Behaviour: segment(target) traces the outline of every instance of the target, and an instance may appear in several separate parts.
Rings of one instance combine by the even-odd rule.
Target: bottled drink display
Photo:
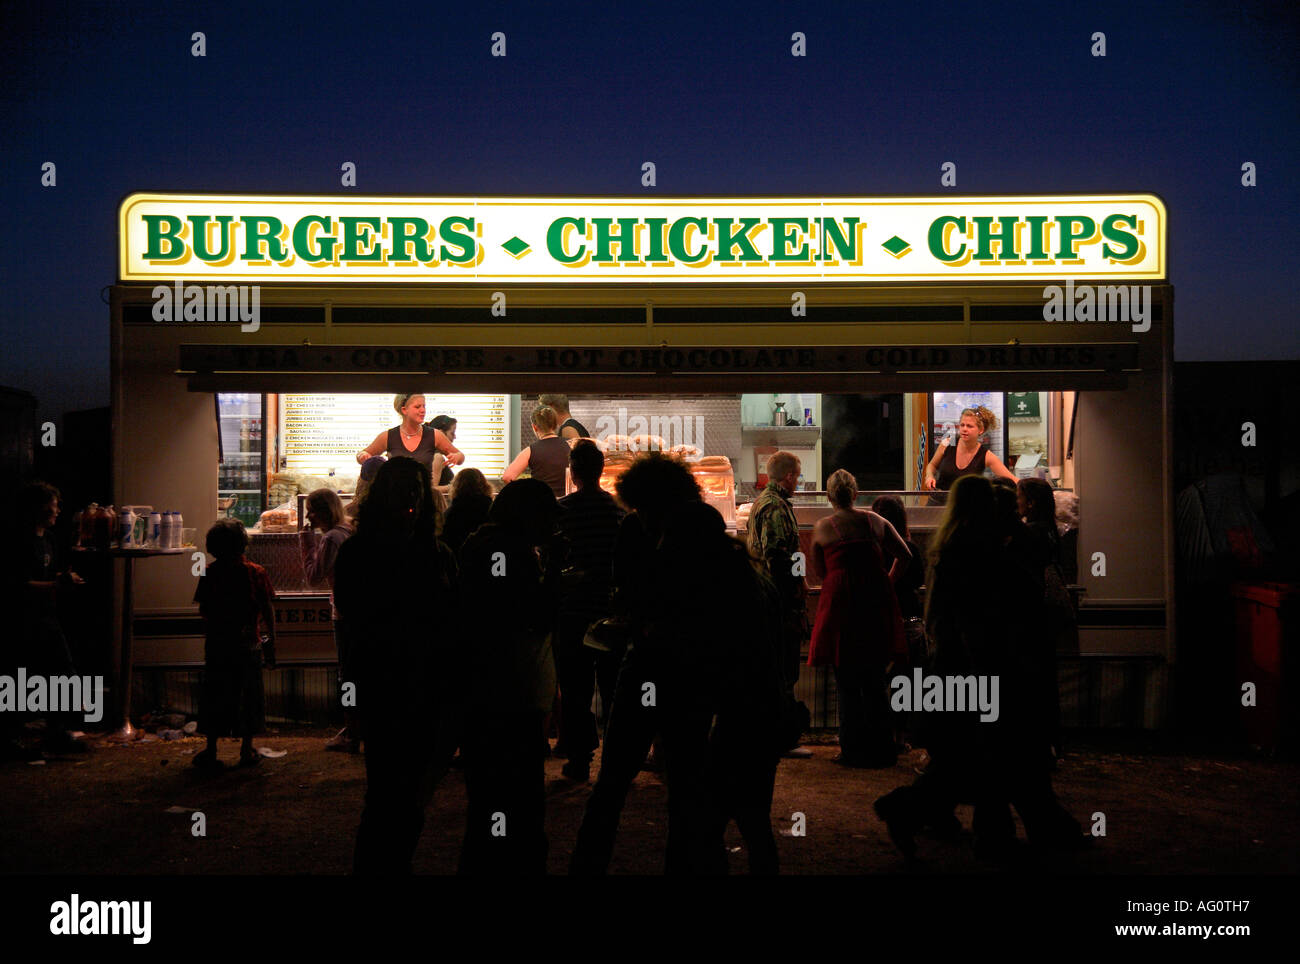
[[[218,496],[235,499],[227,514],[231,517],[240,519],[246,526],[255,524],[264,508],[261,493],[263,482],[260,467],[264,456],[263,437],[262,396],[252,393],[221,393],[217,395],[223,459],[218,468]]]

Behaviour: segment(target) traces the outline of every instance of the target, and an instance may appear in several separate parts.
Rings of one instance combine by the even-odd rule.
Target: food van
[[[706,493],[743,536],[745,508],[762,486],[766,455],[781,448],[801,455],[804,476],[794,500],[804,539],[827,507],[824,479],[841,466],[858,476],[864,505],[878,492],[899,492],[922,544],[942,513],[921,491],[925,466],[966,406],[986,405],[1000,422],[985,440],[1015,474],[1047,478],[1057,489],[1076,540],[1080,648],[1061,668],[1067,724],[1159,727],[1165,722],[1167,672],[1174,661],[1171,470],[1172,289],[1167,275],[1165,205],[1149,194],[916,198],[438,198],[132,194],[119,207],[119,282],[111,287],[113,484],[116,502],[179,510],[200,535],[217,515],[237,515],[251,528],[250,558],[267,566],[278,589],[279,691],[293,691],[298,715],[326,713],[334,696],[328,590],[304,583],[298,549],[298,496],[322,484],[350,494],[357,479],[356,451],[401,419],[390,405],[395,392],[424,392],[427,414],[458,419],[457,447],[492,480],[532,438],[528,417],[539,393],[567,393],[573,413],[596,439],[648,437],[710,460]],[[186,706],[203,650],[193,560],[154,559],[135,572],[134,657],[140,701]],[[835,722],[828,675],[806,668],[800,687],[821,724]],[[1032,631],[1008,611],[1007,632]]]

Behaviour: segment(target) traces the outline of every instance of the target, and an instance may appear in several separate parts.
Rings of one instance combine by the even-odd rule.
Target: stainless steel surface
[[[737,466],[742,453],[741,432],[741,400],[739,395],[715,397],[685,396],[679,397],[630,395],[606,397],[571,397],[570,402],[571,412],[597,439],[612,434],[640,434],[631,430],[628,423],[638,417],[646,420],[647,426],[641,432],[664,435],[665,431],[654,431],[654,424],[672,426],[664,440],[670,445],[691,444],[700,447],[706,455],[725,455]],[[521,446],[526,446],[536,439],[528,420],[537,396],[526,395],[521,398]],[[702,420],[702,438],[696,430],[698,417]]]

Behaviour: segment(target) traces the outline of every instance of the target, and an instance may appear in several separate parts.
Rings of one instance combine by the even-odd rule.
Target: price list
[[[332,470],[339,475],[354,475],[357,469],[355,453],[368,445],[380,433],[397,425],[400,419],[392,406],[393,395],[351,393],[329,395],[281,394],[281,451],[285,461],[284,472],[328,476]],[[508,463],[505,438],[507,395],[426,395],[426,421],[443,414],[458,420],[455,445],[466,455],[465,466],[478,468],[489,478],[499,478]]]

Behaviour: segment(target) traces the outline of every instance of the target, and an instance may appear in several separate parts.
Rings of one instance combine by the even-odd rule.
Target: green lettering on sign
[[[956,262],[962,259],[966,250],[964,242],[957,251],[953,253],[948,252],[944,246],[944,239],[948,225],[952,225],[955,229],[964,233],[966,229],[966,221],[965,217],[949,216],[942,216],[933,220],[928,233],[928,244],[931,254],[937,259],[946,263]]]
[[[253,216],[242,218],[246,228],[245,239],[245,249],[241,258],[246,261],[268,260],[272,262],[279,262],[286,259],[287,253],[284,245],[278,236],[285,230],[282,221],[274,216]],[[264,246],[267,253],[261,253]]]
[[[632,262],[638,261],[636,246],[636,230],[638,222],[637,218],[617,218],[618,232],[611,231],[615,219],[607,218],[593,218],[592,223],[595,229],[595,242],[596,248],[594,259],[597,263]],[[616,243],[620,253],[615,257],[612,249]]]
[[[220,236],[220,250],[214,253],[209,250],[207,223],[210,219],[207,215],[192,215],[187,218],[192,225],[193,235],[193,251],[198,258],[206,262],[226,263],[230,258],[232,243],[232,233],[229,229],[233,215],[219,215],[212,219],[217,223],[217,231]]]
[[[585,245],[579,245],[576,253],[569,255],[565,250],[563,244],[566,228],[571,227],[577,232],[585,236],[586,227],[584,218],[561,217],[553,220],[548,229],[546,238],[547,250],[552,259],[562,264],[572,264],[584,259],[586,250]]]
[[[338,219],[343,228],[342,248],[340,259],[346,262],[380,262],[384,260],[384,252],[378,243],[378,235],[381,229],[381,219],[373,217],[356,217],[343,216]]]
[[[696,217],[683,217],[673,222],[668,233],[668,239],[669,251],[673,258],[682,263],[688,264],[703,260],[706,256],[707,247],[702,245],[698,252],[692,253],[686,250],[685,234],[688,227],[694,225],[702,232],[707,232],[708,224],[707,219]]]
[[[178,217],[169,215],[142,214],[146,227],[146,247],[143,257],[152,260],[173,260],[181,258],[185,250],[185,243],[179,235],[184,222]]]
[[[717,260],[722,262],[761,263],[764,259],[750,240],[748,233],[761,223],[760,218],[740,218],[738,229],[732,227],[736,222],[731,218],[718,218],[714,220],[718,230],[718,249]],[[733,257],[732,250],[738,247],[743,249],[739,257]]]
[[[809,245],[805,239],[809,230],[809,219],[779,217],[768,219],[773,231],[772,248],[768,259],[772,262],[792,261],[805,262],[809,259]],[[803,244],[791,253],[788,249],[793,245],[798,245],[802,240]]]
[[[824,218],[822,225],[822,243],[821,260],[827,261],[842,258],[850,262],[858,261],[859,217],[844,218],[844,229],[835,218]]]
[[[308,264],[332,263],[334,259],[334,252],[338,242],[336,238],[328,234],[332,227],[331,218],[327,216],[309,215],[297,220],[292,235],[292,243],[296,256]],[[313,225],[319,225],[321,229],[317,234],[318,249],[314,252],[310,246],[310,230]]]
[[[441,256],[443,260],[456,264],[473,264],[477,258],[476,244],[473,234],[475,227],[475,218],[460,216],[450,216],[443,220],[439,226],[439,233],[445,242],[449,242],[460,249],[460,254],[453,254],[446,244],[441,245]]]

